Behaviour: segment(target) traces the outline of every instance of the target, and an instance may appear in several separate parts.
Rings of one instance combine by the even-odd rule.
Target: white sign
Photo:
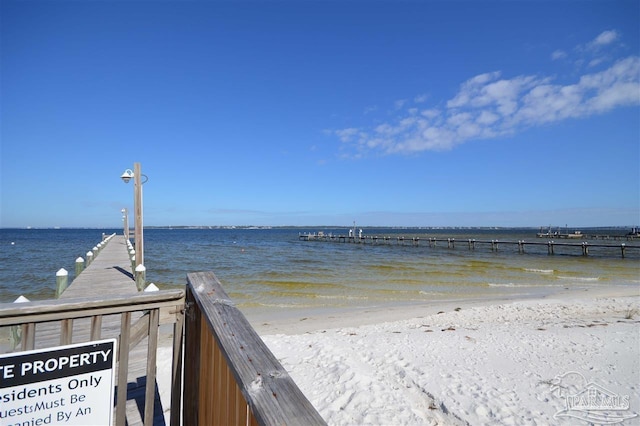
[[[45,349],[0,355],[0,426],[84,425],[111,425],[114,395],[114,381],[116,354],[116,339],[104,340]]]

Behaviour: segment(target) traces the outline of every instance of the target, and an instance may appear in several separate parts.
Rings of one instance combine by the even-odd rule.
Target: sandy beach
[[[637,287],[617,287],[605,289],[585,289],[569,291],[540,299],[437,302],[432,305],[406,306],[294,317],[290,315],[271,319],[249,317],[266,343],[327,422],[338,425],[493,424],[610,424],[624,420],[624,424],[640,424],[640,323],[640,295]]]
[[[283,312],[277,315],[247,315],[265,342],[329,425],[573,425],[606,424],[640,425],[640,290],[635,286],[602,287],[567,291],[542,298],[510,300],[463,300],[380,308],[301,313]],[[170,344],[168,339],[159,350],[158,367],[160,371],[170,371]],[[159,374],[158,380],[164,407],[168,407],[169,396],[165,375]]]

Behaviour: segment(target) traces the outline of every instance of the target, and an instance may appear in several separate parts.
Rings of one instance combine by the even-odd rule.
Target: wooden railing
[[[163,324],[173,324],[173,356],[171,377],[171,425],[180,425],[182,346],[184,302],[184,290],[142,293],[116,298],[87,298],[50,300],[16,304],[0,304],[0,327],[12,327],[16,335],[21,335],[18,350],[26,350],[46,348],[73,343],[79,343],[114,337],[118,338],[118,367],[115,424],[119,425],[132,424],[126,417],[126,403],[128,396],[128,378],[130,366],[130,354],[138,344],[147,338],[146,353],[138,357],[147,364],[139,374],[146,377],[144,400],[144,425],[153,425],[156,378],[156,358],[159,326]]]
[[[185,355],[183,421],[184,425],[325,425],[325,422],[260,338],[241,312],[233,304],[211,271],[187,274],[185,334]]]
[[[154,403],[156,380],[156,358],[159,326],[163,324],[173,324],[173,357],[171,375],[171,425],[241,425],[325,425],[325,422],[239,310],[233,304],[212,272],[188,273],[186,290],[150,292],[115,298],[88,298],[48,300],[18,304],[0,304],[0,327],[9,327],[21,334],[16,350],[30,350],[116,337],[118,341],[118,363],[115,425],[133,424],[125,403],[129,400],[128,379],[132,368],[134,377],[146,376],[143,425],[154,425]],[[146,353],[132,355],[133,348],[146,339]],[[146,367],[132,367],[135,359],[145,363]]]

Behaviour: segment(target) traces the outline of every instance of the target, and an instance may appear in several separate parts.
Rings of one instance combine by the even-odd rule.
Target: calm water
[[[535,237],[536,230],[526,229],[491,230],[440,230],[364,229],[364,235],[393,236],[419,236],[422,240],[417,248],[408,242],[403,246],[298,241],[298,233],[304,231],[347,234],[347,229],[314,228],[304,229],[149,229],[145,230],[145,256],[148,280],[163,288],[183,287],[188,272],[212,270],[241,309],[269,309],[377,306],[387,303],[412,302],[468,297],[521,296],[547,293],[567,288],[620,285],[637,287],[640,283],[640,250],[627,250],[627,258],[621,259],[619,247],[613,251],[591,248],[589,258],[582,257],[580,248],[564,249],[557,247],[553,256],[548,255],[546,247],[527,247],[525,254],[519,254],[516,246],[501,244],[498,251],[492,251],[489,245],[477,245],[474,251],[468,249],[467,239],[513,241],[545,241]],[[102,233],[122,232],[118,229],[94,229],[26,230],[0,229],[0,302],[11,302],[21,294],[33,300],[54,297],[56,271],[61,268],[68,270],[72,280],[75,258],[82,256],[101,240]],[[447,248],[446,242],[430,248],[428,237],[456,238],[455,249]],[[589,242],[620,245],[621,241],[598,241]],[[640,241],[636,240],[626,245],[640,245]]]

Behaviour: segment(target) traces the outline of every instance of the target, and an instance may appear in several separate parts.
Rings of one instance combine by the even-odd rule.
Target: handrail
[[[29,322],[41,322],[100,315],[106,315],[116,313],[129,312],[175,305],[184,297],[184,290],[166,290],[156,292],[140,293],[132,295],[106,298],[79,298],[44,300],[24,303],[0,303],[0,327],[21,324]]]
[[[250,424],[267,425],[293,424],[316,425],[325,425],[325,422],[239,310],[233,304],[213,272],[199,272],[187,274],[187,283],[185,331],[185,373],[183,423],[191,425],[227,424],[246,425]]]
[[[146,366],[146,380],[144,396],[144,425],[153,425],[156,385],[156,356],[159,324],[173,324],[173,347],[171,381],[171,425],[179,425],[182,375],[182,348],[184,301],[185,292],[181,290],[174,291],[161,291],[109,298],[88,298],[60,299],[30,302],[17,304],[0,304],[0,327],[11,327],[17,330],[17,326],[21,326],[21,350],[32,350],[37,346],[43,348],[83,341],[93,341],[108,337],[118,337],[118,366],[117,389],[115,412],[115,424],[124,426],[127,422],[126,414],[128,393],[129,354],[137,344],[147,337],[145,362]],[[75,320],[79,320],[79,327],[74,331]],[[103,336],[103,329],[112,335]],[[109,323],[105,329],[104,317]],[[90,319],[90,327],[85,325]],[[59,335],[59,342],[54,339]]]

